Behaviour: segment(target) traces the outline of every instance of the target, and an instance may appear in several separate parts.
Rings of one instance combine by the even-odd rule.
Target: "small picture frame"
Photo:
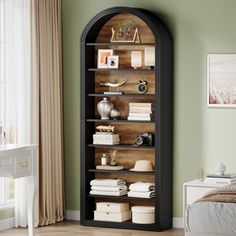
[[[119,56],[118,55],[114,55],[112,56],[108,56],[108,68],[112,68],[117,69],[119,68]]]
[[[108,68],[108,57],[113,55],[113,49],[98,49],[98,53],[97,68]]]

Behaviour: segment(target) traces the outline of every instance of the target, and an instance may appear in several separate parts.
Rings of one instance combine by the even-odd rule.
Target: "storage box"
[[[155,222],[155,207],[143,206],[135,206],[131,208],[132,214],[132,221],[133,223],[142,224],[154,224]]]
[[[115,212],[113,213],[117,212],[119,213],[124,211],[128,211],[129,209],[129,203],[122,203],[106,202],[100,202],[96,203],[96,210],[100,212]]]
[[[128,211],[116,212],[108,212],[94,211],[94,220],[101,221],[117,222],[121,222],[126,221],[131,219],[131,213],[128,209]]]

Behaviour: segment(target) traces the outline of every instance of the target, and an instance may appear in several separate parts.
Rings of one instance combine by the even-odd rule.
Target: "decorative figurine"
[[[116,160],[116,156],[117,150],[112,150],[114,151],[110,151],[111,161],[110,165],[112,166],[116,166],[117,164]]]
[[[117,110],[113,108],[110,113],[110,117],[115,120],[119,118],[120,116],[120,111]]]
[[[110,91],[108,92],[104,92],[104,94],[122,94],[122,92],[119,92],[119,87],[125,84],[128,80],[123,80],[125,81],[113,83],[105,81],[106,82],[101,81],[100,84],[100,86],[103,86],[110,87]],[[112,89],[114,89],[117,91],[112,91]]]
[[[110,125],[108,126],[103,125],[105,126],[100,125],[102,126],[97,126],[96,129],[100,131],[98,132],[105,132],[114,133],[114,129],[115,127]]]
[[[108,98],[103,98],[103,100],[99,102],[98,102],[97,106],[98,112],[101,117],[102,120],[109,120],[109,116],[110,112],[113,108],[113,103],[108,100],[106,99]]]
[[[217,175],[224,175],[224,174],[226,170],[226,166],[222,163],[218,163],[215,167],[216,168],[214,168]]]
[[[111,38],[111,42],[126,42],[139,43],[141,42],[139,32],[138,27],[134,25],[134,24],[131,20],[131,22],[127,24],[126,22],[122,24],[121,22],[119,25],[118,25],[111,28],[112,34]]]

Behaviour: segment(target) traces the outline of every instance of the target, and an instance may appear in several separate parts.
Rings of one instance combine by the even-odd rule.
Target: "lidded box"
[[[131,219],[131,212],[129,209],[129,203],[122,203],[104,202],[98,202],[100,203],[96,203],[96,211],[94,211],[94,220],[103,221],[117,222],[121,222],[126,221]]]
[[[135,206],[131,208],[132,214],[132,221],[133,223],[142,224],[154,224],[155,222],[155,207],[149,206]]]
[[[129,211],[115,212],[106,212],[94,211],[94,220],[101,221],[117,222],[121,222],[126,221],[131,219],[131,211],[127,210]]]
[[[96,209],[97,211],[106,212],[117,212],[128,211],[129,209],[129,203],[122,203],[106,202],[99,202],[97,203],[96,204]]]

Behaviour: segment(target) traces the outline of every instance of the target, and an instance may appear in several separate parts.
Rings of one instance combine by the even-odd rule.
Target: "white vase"
[[[98,102],[97,106],[98,112],[101,117],[102,120],[108,120],[109,118],[110,111],[113,109],[113,103],[108,100],[106,99],[108,98],[103,98],[103,100],[99,102]]]
[[[117,110],[113,108],[110,113],[110,117],[113,119],[118,119],[120,116],[120,112]]]
[[[218,163],[215,167],[216,168],[214,168],[217,175],[224,175],[224,174],[226,170],[226,166],[222,163]]]

